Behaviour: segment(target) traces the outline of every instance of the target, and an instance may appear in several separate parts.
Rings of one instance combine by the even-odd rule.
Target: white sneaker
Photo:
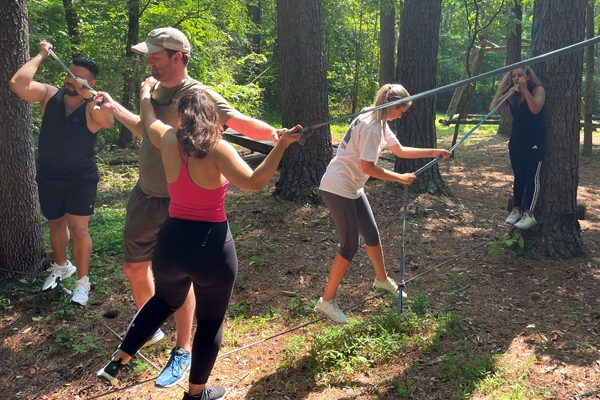
[[[67,260],[67,266],[61,266],[56,263],[54,263],[52,267],[48,269],[50,273],[43,286],[42,291],[45,291],[56,288],[59,282],[68,278],[73,275],[76,271],[76,267],[74,266]]]
[[[90,282],[87,276],[85,276],[80,279],[75,281],[75,286],[73,292],[73,296],[71,302],[84,306],[88,303],[88,296],[90,289]]]
[[[329,301],[323,301],[322,296],[319,300],[317,305],[314,309],[314,311],[323,316],[327,317],[337,324],[349,324],[349,319],[345,315],[337,303],[336,298]]]
[[[382,291],[386,291],[393,295],[395,298],[399,298],[399,291],[398,286],[394,280],[388,277],[386,281],[380,281],[376,279],[373,284],[374,289]],[[403,291],[403,298],[407,298],[407,294]]]
[[[520,209],[514,209],[505,221],[507,225],[511,226],[521,219],[522,215],[523,215]]]
[[[533,215],[529,215],[528,213],[525,213],[519,222],[518,222],[513,226],[516,228],[521,230],[525,230],[530,228],[536,224],[537,222],[534,217]]]

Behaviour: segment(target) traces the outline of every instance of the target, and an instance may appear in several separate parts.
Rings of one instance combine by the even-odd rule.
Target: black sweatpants
[[[514,175],[514,185],[513,189],[514,205],[516,207],[522,206],[524,210],[529,210],[534,211],[535,206],[539,197],[540,187],[540,175],[543,157],[544,157],[543,151],[527,146],[512,144],[512,141],[509,145],[510,160]],[[524,204],[523,199],[524,191],[526,196]]]
[[[158,240],[153,257],[153,270],[155,281],[155,294],[139,311],[131,324],[120,348],[129,355],[134,355],[165,321],[172,314],[182,306],[193,283],[196,302],[196,314],[197,326],[192,349],[192,363],[189,379],[190,383],[199,385],[207,382],[221,346],[224,318],[231,296],[238,266],[234,243],[227,222],[215,223],[184,220],[169,217],[158,234]]]

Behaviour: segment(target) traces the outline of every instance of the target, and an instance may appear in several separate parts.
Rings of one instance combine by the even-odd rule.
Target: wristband
[[[90,97],[92,98],[84,98],[84,102],[87,103],[89,103],[93,101],[95,97],[95,96]]]

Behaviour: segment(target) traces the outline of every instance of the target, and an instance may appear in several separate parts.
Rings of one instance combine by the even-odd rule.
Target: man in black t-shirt
[[[50,239],[55,256],[55,262],[42,290],[54,289],[61,279],[65,279],[77,272],[78,276],[75,286],[72,301],[82,305],[87,304],[90,287],[90,283],[87,276],[92,246],[92,242],[88,230],[89,219],[93,212],[98,180],[98,173],[94,152],[97,131],[112,126],[114,118],[104,110],[94,109],[95,101],[91,93],[85,90],[84,86],[94,86],[99,67],[92,61],[81,58],[75,58],[69,69],[77,80],[70,75],[66,75],[63,88],[58,88],[32,80],[41,63],[48,55],[52,45],[43,40],[38,46],[39,53],[17,71],[10,82],[10,87],[22,100],[40,103],[43,116],[38,148],[39,152],[39,167],[37,173],[38,192],[43,215],[47,218],[50,231]],[[75,259],[76,267],[67,260],[67,246],[71,235],[73,236],[72,253]]]

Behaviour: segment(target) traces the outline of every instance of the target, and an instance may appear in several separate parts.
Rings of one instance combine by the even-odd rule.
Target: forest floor
[[[578,201],[587,206],[587,219],[581,221],[581,236],[590,254],[585,258],[567,260],[535,258],[501,246],[500,241],[491,242],[408,283],[406,290],[409,296],[403,316],[396,316],[395,301],[386,297],[372,299],[348,313],[352,324],[342,327],[318,320],[311,311],[325,287],[331,262],[338,248],[335,227],[326,207],[291,203],[272,197],[277,175],[262,192],[244,192],[232,186],[225,204],[239,259],[239,272],[227,317],[221,355],[309,322],[313,324],[218,359],[208,384],[225,386],[228,399],[555,399],[600,398],[600,177],[600,135],[594,135],[594,156],[580,159]],[[104,166],[95,214],[89,225],[95,243],[91,274],[94,285],[88,309],[72,306],[62,290],[40,293],[43,276],[12,283],[0,298],[0,399],[88,399],[115,389],[95,376],[118,345],[118,340],[94,315],[121,335],[135,313],[127,279],[122,271],[121,243],[125,201],[138,176],[136,165]],[[512,193],[512,179],[506,138],[484,133],[467,140],[452,160],[440,164],[440,169],[454,196],[446,199],[427,194],[411,195],[406,238],[406,279],[410,279],[436,265],[506,231],[507,202]],[[402,187],[383,181],[369,181],[365,189],[379,227],[389,274],[398,281],[402,226]],[[344,308],[372,297],[373,270],[364,250],[358,252],[341,286],[337,299]],[[182,388],[159,389],[150,381],[101,398],[108,399],[182,399]],[[122,374],[118,389],[154,378],[159,373],[138,357]],[[141,352],[162,368],[175,339],[175,326],[172,317],[163,327],[167,339]],[[256,165],[263,157],[240,150],[249,163]],[[450,137],[441,136],[438,147],[449,148]],[[100,154],[106,162],[115,153]],[[64,286],[73,287],[72,278]]]

